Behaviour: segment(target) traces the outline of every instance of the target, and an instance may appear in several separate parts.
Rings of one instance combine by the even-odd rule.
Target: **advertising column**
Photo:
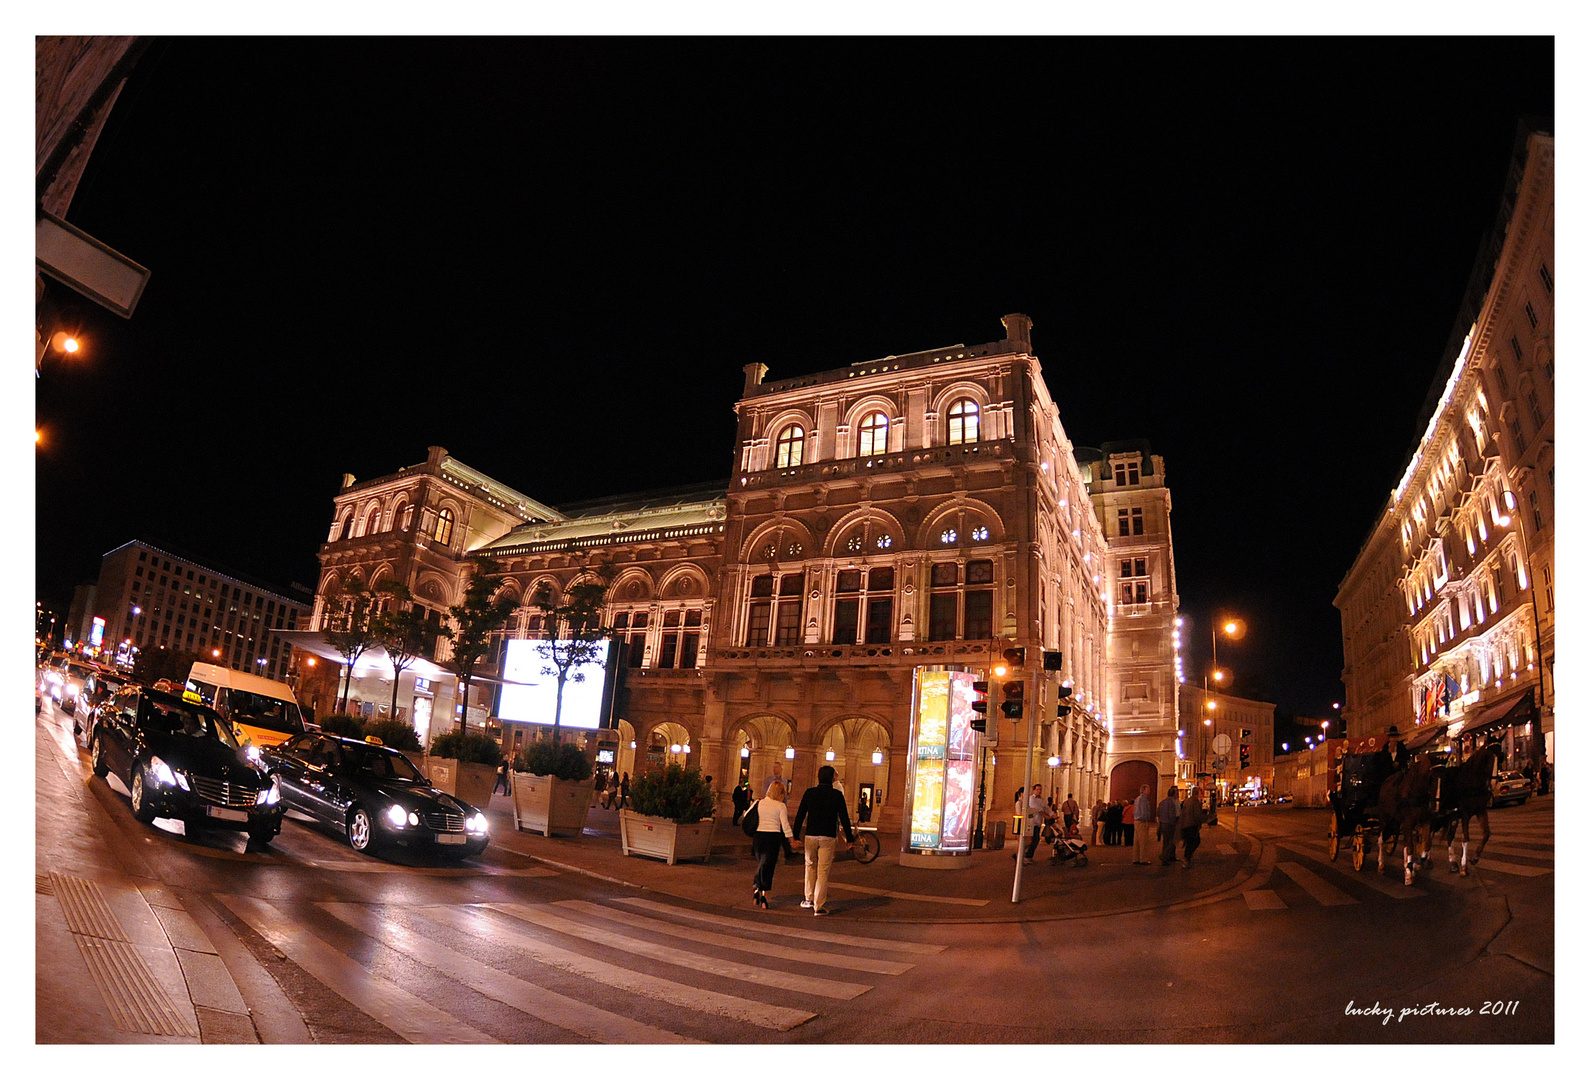
[[[901,865],[961,870],[969,866],[975,798],[976,735],[971,727],[974,674],[919,667],[914,672],[911,735],[908,751]]]

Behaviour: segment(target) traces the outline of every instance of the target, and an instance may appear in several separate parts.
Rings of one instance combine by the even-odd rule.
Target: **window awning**
[[[342,666],[346,662],[342,654],[327,641],[323,632],[300,630],[275,630],[274,636],[295,648]],[[392,666],[385,649],[379,645],[373,645],[358,657],[354,670],[354,678],[377,677],[391,678]],[[450,670],[420,656],[405,668],[405,673],[432,680],[457,678]],[[482,682],[495,681],[477,676],[473,681]]]
[[[1508,727],[1534,720],[1536,716],[1534,689],[1532,685],[1501,698],[1470,716],[1466,715],[1449,730],[1451,737],[1478,735],[1499,727]]]

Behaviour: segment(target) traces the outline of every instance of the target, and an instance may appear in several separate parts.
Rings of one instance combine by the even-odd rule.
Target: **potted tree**
[[[651,769],[635,778],[631,787],[631,801],[634,808],[620,810],[621,840],[624,854],[663,858],[671,865],[681,858],[709,860],[715,825],[712,790],[699,770],[672,764],[660,769]]]
[[[579,836],[583,833],[591,801],[588,781],[592,775],[592,766],[585,753],[571,743],[555,742],[549,739],[532,742],[515,761],[512,791],[516,829],[538,831],[549,837],[555,834]]]
[[[496,740],[484,735],[453,731],[437,736],[432,742],[426,761],[426,774],[433,786],[479,809],[488,808],[496,781],[496,771],[502,760],[501,748]]]

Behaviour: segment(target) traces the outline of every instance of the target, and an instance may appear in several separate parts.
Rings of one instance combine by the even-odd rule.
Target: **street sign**
[[[150,271],[61,219],[41,210],[36,218],[36,266],[41,271],[125,318],[130,318],[149,279]]]
[[[1231,745],[1231,741],[1230,736],[1224,733],[1220,733],[1215,736],[1212,742],[1212,747],[1215,753],[1219,755],[1224,755],[1229,752]]]
[[[1214,758],[1210,763],[1212,769],[1219,771],[1225,769],[1228,763],[1227,759],[1223,756]]]

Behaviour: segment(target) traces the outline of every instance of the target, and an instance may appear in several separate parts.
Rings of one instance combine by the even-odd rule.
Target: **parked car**
[[[138,685],[123,688],[95,712],[90,751],[94,773],[102,778],[113,772],[130,791],[132,813],[145,824],[157,817],[175,818],[194,825],[209,825],[246,831],[253,842],[266,844],[279,833],[284,810],[279,786],[254,752],[238,744],[231,727],[212,709],[174,695]]]
[[[478,856],[488,844],[486,817],[478,809],[432,787],[409,758],[372,737],[362,740],[308,731],[263,751],[265,761],[279,781],[285,806],[342,831],[355,851],[367,852],[384,843],[398,843],[459,858]]]
[[[1500,807],[1511,803],[1524,804],[1533,793],[1534,783],[1520,772],[1514,771],[1503,771],[1492,780],[1492,807]]]

